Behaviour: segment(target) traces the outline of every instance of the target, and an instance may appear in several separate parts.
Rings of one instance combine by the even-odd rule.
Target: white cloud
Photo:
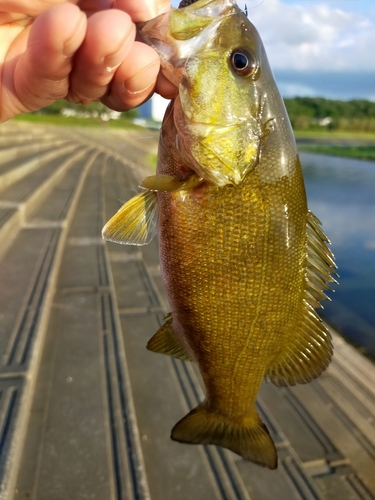
[[[375,1],[369,0],[237,0],[238,5],[243,9],[247,6],[249,19],[254,23],[261,35],[282,94],[286,96],[305,95],[315,95],[342,99],[365,98],[375,101],[375,58],[374,54],[375,40]],[[172,5],[177,6],[180,0],[172,0]]]
[[[375,240],[372,240],[368,241],[365,245],[365,247],[366,249],[375,251]]]
[[[335,71],[345,71],[352,72],[364,70],[368,71],[375,70],[375,58],[372,53],[375,45],[375,21],[356,12],[345,10],[335,7],[334,3],[325,1],[285,3],[281,0],[265,0],[261,3],[257,1],[241,0],[239,4],[242,9],[247,2],[249,18],[257,28],[261,35],[267,51],[272,67],[276,69]]]

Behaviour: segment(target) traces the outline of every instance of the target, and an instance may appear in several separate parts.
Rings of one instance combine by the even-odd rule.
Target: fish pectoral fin
[[[107,222],[102,231],[103,238],[109,241],[122,244],[142,246],[148,244],[153,238],[157,232],[158,209],[157,204],[156,193],[151,191],[146,191],[137,195],[124,204],[114,216]]]
[[[227,448],[245,459],[264,467],[271,469],[277,469],[277,454],[275,446],[266,427],[257,414],[252,418],[234,419],[211,412],[207,410],[204,403],[195,408],[176,424],[172,430],[171,438],[176,441],[193,444],[209,444],[218,445]]]
[[[190,355],[186,351],[174,330],[172,325],[173,319],[171,313],[166,316],[164,324],[159,329],[153,337],[149,341],[147,345],[147,349],[153,352],[164,354],[178,359],[185,360],[194,361]]]
[[[157,174],[155,175],[149,176],[141,181],[140,187],[147,189],[151,191],[172,192],[183,190],[190,190],[201,184],[204,180],[200,177],[195,174],[191,175],[188,179],[183,181],[179,181],[172,176],[165,174]]]
[[[336,275],[334,257],[327,245],[329,240],[321,229],[319,220],[309,211],[307,217],[307,264],[305,288],[299,325],[292,339],[281,354],[269,368],[266,374],[267,378],[276,385],[280,386],[293,385],[297,383],[306,383],[316,378],[327,368],[332,356],[332,348],[331,337],[329,332],[313,308],[321,307],[319,300],[329,299],[322,290],[330,289],[328,282],[338,283],[332,275]]]

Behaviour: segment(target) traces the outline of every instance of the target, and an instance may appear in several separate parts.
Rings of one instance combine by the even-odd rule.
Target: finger
[[[13,44],[13,53],[9,52],[9,60],[3,65],[3,84],[6,88],[6,95],[10,102],[9,106],[18,106],[17,112],[34,110],[39,109],[66,95],[68,91],[68,77],[72,67],[72,57],[84,39],[86,28],[86,16],[75,6],[68,3],[53,7],[39,16],[31,27],[26,49],[23,54],[15,56],[17,40]]]
[[[139,105],[152,95],[157,79],[160,67],[160,60],[158,54],[150,47],[140,42],[134,42],[132,50],[117,70],[112,81],[108,95],[101,101],[108,106],[118,111],[125,111]]]
[[[107,93],[109,84],[116,70],[132,48],[136,33],[135,26],[127,13],[116,10],[108,10],[95,14],[88,19],[86,37],[76,56],[72,73],[70,79],[70,87],[68,100],[72,102],[88,103],[94,100],[98,100]]]
[[[24,15],[34,17],[45,11],[52,6],[66,2],[66,0],[32,0],[34,1],[26,0],[8,0],[5,2],[1,2],[1,11],[5,12],[22,14]],[[71,0],[70,3],[77,3],[76,0]]]
[[[155,92],[156,92],[166,99],[173,99],[177,96],[178,92],[178,88],[174,85],[161,73],[159,73],[156,84],[155,88]]]
[[[78,5],[80,8],[88,17],[94,14],[94,13],[114,8],[113,4],[113,0],[79,0]]]
[[[170,0],[114,0],[114,7],[118,9],[122,10],[128,13],[134,22],[142,22],[157,16],[170,9]]]

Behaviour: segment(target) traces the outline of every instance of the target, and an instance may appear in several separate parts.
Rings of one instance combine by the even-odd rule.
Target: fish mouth
[[[182,8],[186,7],[192,4],[197,2],[199,0],[181,0],[181,1],[178,7],[179,9]]]
[[[199,16],[204,16],[215,17],[223,15],[228,8],[231,8],[236,5],[236,0],[181,0],[178,8],[186,11],[190,11]]]
[[[183,0],[180,4],[189,3],[177,9],[173,8],[168,12],[148,21],[137,24],[137,32],[141,41],[154,48],[161,58],[161,73],[173,84],[178,87],[183,75],[183,68],[186,61],[204,45],[214,38],[217,30],[224,18],[240,12],[235,0],[198,0],[191,3],[191,0]]]

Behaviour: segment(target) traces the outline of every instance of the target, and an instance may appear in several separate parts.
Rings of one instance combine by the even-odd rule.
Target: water
[[[375,162],[371,162],[320,155],[301,153],[301,159],[303,166],[309,207],[323,223],[323,228],[330,239],[339,269],[340,278],[335,293],[330,293],[333,302],[323,304],[325,308],[321,315],[366,353],[375,358]]]

